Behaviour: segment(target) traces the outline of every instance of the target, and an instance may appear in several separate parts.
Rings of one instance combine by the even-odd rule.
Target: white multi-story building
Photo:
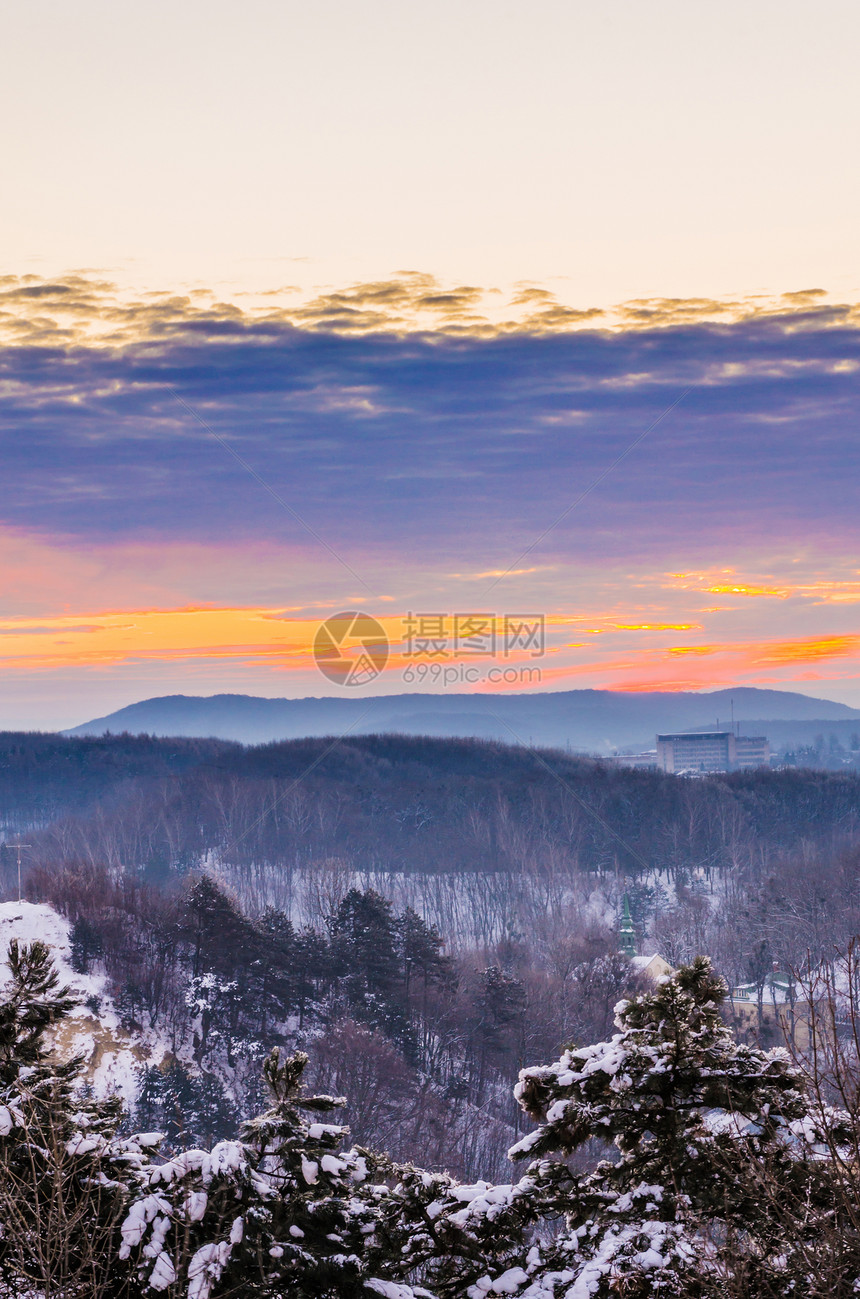
[[[693,773],[702,774],[746,770],[769,765],[770,757],[769,743],[766,737],[737,736],[731,731],[707,731],[657,735],[656,739],[657,753],[657,766],[664,771],[674,773]]]

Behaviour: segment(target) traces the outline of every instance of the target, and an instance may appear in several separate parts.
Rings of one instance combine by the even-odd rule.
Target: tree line
[[[97,861],[116,871],[135,871],[156,882],[214,860],[252,889],[329,859],[347,860],[353,870],[405,873],[615,874],[634,879],[658,870],[671,882],[697,869],[719,874],[741,868],[756,871],[807,843],[827,852],[856,839],[860,830],[860,779],[857,774],[805,770],[763,771],[685,780],[654,771],[625,769],[552,751],[542,754],[493,742],[388,736],[298,740],[248,748],[219,741],[120,736],[73,737],[0,735],[0,813],[9,834],[27,833],[31,862]]]

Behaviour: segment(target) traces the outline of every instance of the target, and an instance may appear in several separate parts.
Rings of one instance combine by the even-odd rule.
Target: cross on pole
[[[18,888],[18,901],[22,902],[21,871],[21,852],[22,848],[29,848],[33,845],[23,844],[19,842],[14,845],[17,850],[17,866]]]

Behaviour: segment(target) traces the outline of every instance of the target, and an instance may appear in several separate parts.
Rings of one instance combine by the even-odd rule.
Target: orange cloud
[[[718,647],[707,645],[699,645],[697,646],[682,646],[670,647],[665,651],[670,655],[676,656],[687,655],[695,655],[704,656],[713,654],[718,652]]]
[[[319,619],[288,619],[284,609],[258,608],[189,608],[163,610],[155,609],[102,613],[96,620],[91,616],[0,620],[0,663],[9,668],[95,667],[132,661],[236,658],[248,660],[274,659],[284,666],[295,660],[310,661],[312,641]]]
[[[665,575],[672,580],[667,589],[692,590],[712,595],[738,596],[750,599],[780,599],[802,598],[818,603],[847,603],[860,602],[860,581],[853,579],[815,579],[804,582],[790,582],[771,584],[767,580],[743,579],[725,581],[736,573],[734,569],[696,571],[694,572],[672,572]],[[717,609],[703,609],[702,612],[713,612]]]
[[[188,607],[176,609],[145,609],[70,616],[0,619],[0,663],[7,668],[34,669],[101,666],[132,661],[232,658],[283,669],[312,667],[314,639],[323,617],[290,617],[291,610],[280,607]],[[532,659],[534,646],[517,640],[517,627],[501,616],[477,619],[473,628],[454,615],[415,615],[381,614],[378,619],[391,645],[390,663],[404,667],[416,659],[466,661],[475,655],[468,637],[493,636],[501,654],[511,661]],[[564,625],[564,618],[548,616],[544,625],[551,627]],[[346,651],[358,657],[360,647]]]
[[[603,668],[616,678],[606,682],[607,688],[636,691],[696,689],[733,684],[779,684],[820,679],[819,674],[798,669],[811,664],[860,656],[860,634],[753,642],[729,642],[687,647],[670,647],[662,651],[643,653],[636,664],[604,664]],[[688,669],[680,676],[675,665],[679,658],[689,663]],[[698,671],[694,665],[699,658],[707,660]]]
[[[782,599],[789,598],[794,592],[789,589],[782,589],[762,586],[742,585],[716,585],[705,588],[708,594],[724,595],[729,594],[750,597],[766,597]]]
[[[612,625],[614,630],[625,631],[679,631],[702,630],[701,624],[693,623],[655,623],[623,624],[617,623]]]
[[[844,635],[779,642],[765,646],[760,654],[752,660],[757,664],[781,664],[802,662],[806,663],[841,657],[845,657],[860,651],[860,635]]]
[[[792,639],[700,640],[701,624],[624,621],[598,614],[604,626],[580,627],[587,615],[548,615],[544,656],[534,656],[534,645],[506,644],[503,618],[487,618],[486,629],[496,634],[496,660],[456,641],[453,615],[441,615],[422,626],[400,611],[381,612],[378,605],[374,612],[390,643],[387,678],[419,663],[528,666],[540,669],[540,681],[486,681],[484,675],[452,688],[497,690],[578,685],[625,690],[701,689],[726,684],[781,684],[819,679],[821,666],[860,657],[860,633],[824,634]],[[154,607],[0,619],[0,665],[10,671],[41,674],[69,670],[90,674],[122,667],[136,673],[144,664],[231,665],[231,671],[260,668],[264,673],[314,674],[313,640],[326,613],[262,604],[249,607],[194,605],[177,608]],[[690,644],[654,644],[654,632],[689,631]],[[572,628],[591,633],[587,641],[566,642],[563,635]],[[416,641],[435,637],[439,644],[421,652]],[[427,678],[423,688],[441,688],[438,680]],[[624,636],[613,649],[612,634]],[[357,658],[360,646],[347,651]]]

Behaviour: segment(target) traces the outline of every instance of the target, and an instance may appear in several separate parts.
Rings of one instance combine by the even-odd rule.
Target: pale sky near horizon
[[[359,608],[382,618],[396,652],[374,691],[407,689],[402,623],[411,613],[545,614],[548,631],[540,688],[692,689],[762,684],[860,704],[860,565],[858,550],[860,343],[859,5],[805,0],[591,0],[318,0],[29,2],[1,13],[0,229],[0,726],[67,727],[153,694],[234,691],[289,696],[338,692],[314,667],[313,628],[330,613]]]

